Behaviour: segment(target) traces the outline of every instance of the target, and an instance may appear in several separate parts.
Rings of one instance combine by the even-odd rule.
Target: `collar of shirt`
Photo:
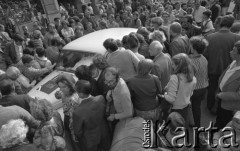
[[[153,60],[154,63],[156,60],[164,55],[165,54],[161,53],[157,55]]]
[[[231,72],[234,71],[234,72],[238,70],[240,70],[240,66],[236,66],[236,61],[234,60],[230,65],[229,70],[228,68],[227,72]]]
[[[113,92],[118,92],[118,91],[121,87],[123,81],[124,80],[120,78],[116,86],[112,91]]]
[[[85,101],[92,97],[92,95],[90,95],[86,98],[82,99],[80,98],[82,103],[87,102]]]

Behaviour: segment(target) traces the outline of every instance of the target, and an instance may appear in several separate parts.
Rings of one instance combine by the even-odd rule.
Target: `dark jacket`
[[[157,94],[160,94],[162,90],[160,81],[159,81],[158,77],[149,75],[145,76],[137,75],[129,80],[128,83],[129,90],[130,90],[133,103],[135,109],[142,111],[148,111],[156,109],[159,105],[159,103],[157,99]]]
[[[85,100],[83,100],[81,104],[77,107],[73,113],[73,127],[76,137],[79,141],[79,145],[80,145],[82,150],[87,151],[91,148],[95,146],[99,146],[95,148],[105,150],[109,150],[110,146],[110,139],[108,126],[105,117],[105,107],[104,103],[105,101],[103,97],[101,96],[97,96],[95,97],[91,97]]]
[[[30,113],[30,109],[29,102],[34,98],[32,98],[29,96],[25,94],[21,95],[13,95],[3,96],[0,100],[0,105],[4,106],[5,107],[9,106],[16,105],[20,107],[21,107],[26,110]]]
[[[221,102],[221,107],[227,110],[236,111],[240,110],[240,96],[239,92],[240,88],[240,70],[237,70],[233,75],[232,74],[223,86],[222,89],[220,96]],[[229,68],[229,66],[220,77],[219,80],[219,86],[226,72]]]
[[[235,34],[230,32],[230,30],[226,30],[220,29],[218,32],[211,34],[208,36],[207,37],[208,42],[209,40],[209,45],[206,50],[204,54],[204,55],[208,61],[208,74],[213,75],[221,75],[224,71],[230,64],[232,61],[232,59],[230,57],[230,52],[233,48],[236,41],[240,40],[240,35]]]
[[[187,37],[179,35],[180,36],[175,37],[170,44],[169,52],[172,57],[176,55],[177,54],[182,53],[189,54],[191,50],[189,40]]]

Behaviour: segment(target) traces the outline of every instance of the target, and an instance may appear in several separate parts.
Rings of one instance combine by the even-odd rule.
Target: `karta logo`
[[[164,146],[168,148],[181,148],[185,147],[190,148],[200,148],[200,142],[203,142],[200,139],[202,135],[200,134],[204,134],[205,138],[204,139],[204,145],[207,145],[213,148],[220,146],[224,148],[228,148],[232,147],[236,148],[240,145],[236,142],[236,134],[235,130],[231,127],[225,127],[221,130],[219,131],[219,129],[213,126],[213,122],[210,122],[209,126],[207,128],[201,127],[194,127],[193,126],[191,135],[192,134],[191,138],[190,138],[190,134],[189,130],[184,127],[178,127],[172,132],[171,133],[171,137],[169,137],[169,131],[171,131],[168,127],[171,121],[166,122],[164,121],[160,124],[154,124],[151,120],[147,120],[143,122],[144,139],[142,144],[144,148],[151,148],[160,147]],[[213,141],[213,136],[215,132],[220,132],[222,134],[220,138],[218,138],[218,140]],[[193,139],[193,144],[189,143],[189,139],[192,139]],[[159,147],[158,144],[163,144]]]

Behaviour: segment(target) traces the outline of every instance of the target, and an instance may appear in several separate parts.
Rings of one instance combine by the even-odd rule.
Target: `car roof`
[[[136,32],[138,30],[134,28],[111,28],[109,29],[105,29],[97,31],[94,32],[83,36],[69,43],[63,47],[63,50],[77,51],[95,53],[99,54],[103,54],[107,51],[106,50],[103,46],[103,42],[108,38],[110,38],[122,40],[122,37],[132,32]]]

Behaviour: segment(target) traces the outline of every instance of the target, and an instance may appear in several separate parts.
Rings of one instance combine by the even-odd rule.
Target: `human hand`
[[[217,99],[221,99],[221,93],[218,93],[216,96]]]
[[[32,81],[30,85],[33,86],[38,82],[35,80],[33,81]]]
[[[54,63],[54,64],[46,68],[49,70],[52,70],[56,65],[56,63]]]
[[[109,121],[114,121],[115,117],[115,115],[114,114],[110,114],[110,116],[106,119]]]

